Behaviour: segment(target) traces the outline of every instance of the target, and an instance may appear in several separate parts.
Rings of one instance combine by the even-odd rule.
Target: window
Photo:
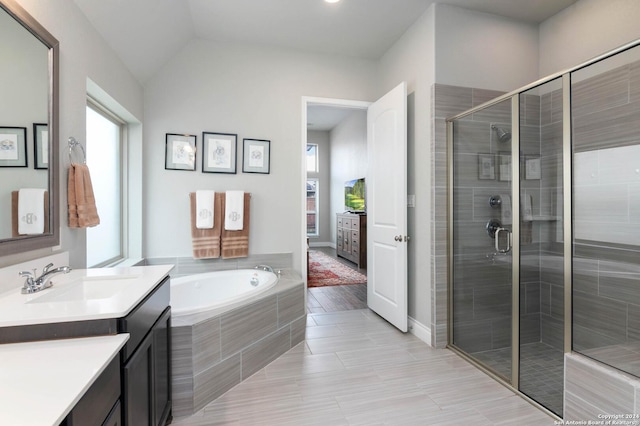
[[[123,204],[123,138],[125,127],[124,122],[102,107],[91,101],[87,105],[86,112],[87,116],[86,161],[90,171],[96,204],[100,218],[100,224],[95,227],[87,228],[86,245],[87,267],[105,266],[124,257],[123,237],[124,233]]]
[[[319,236],[318,225],[318,179],[307,179],[306,185],[307,191],[306,203],[307,217],[307,236]]]
[[[307,144],[306,164],[306,168],[307,172],[311,172],[314,173],[319,172],[318,161],[318,144]]]

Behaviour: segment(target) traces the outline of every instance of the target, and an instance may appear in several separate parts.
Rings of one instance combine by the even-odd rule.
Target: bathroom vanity
[[[170,322],[171,318],[169,276],[172,265],[79,270],[54,277],[52,288],[28,295],[20,294],[19,287],[0,295],[0,395],[10,408],[0,410],[0,424],[25,424],[77,426],[90,424],[117,425],[165,425],[171,416],[170,359]]]

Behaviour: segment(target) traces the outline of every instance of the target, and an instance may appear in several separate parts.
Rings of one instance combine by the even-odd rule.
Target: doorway
[[[303,141],[305,198],[304,219],[306,233],[304,240],[307,262],[306,269],[309,286],[307,293],[307,308],[310,313],[363,309],[367,307],[366,264],[346,256],[342,248],[343,236],[338,237],[338,232],[342,232],[337,217],[349,209],[345,205],[345,183],[365,177],[367,168],[367,152],[366,113],[369,103],[364,102],[316,98],[303,98]],[[361,236],[354,230],[357,241],[362,241],[366,260],[366,232]],[[365,213],[360,211],[359,218]]]

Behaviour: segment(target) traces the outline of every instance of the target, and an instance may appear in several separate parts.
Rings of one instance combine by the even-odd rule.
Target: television
[[[360,178],[358,179],[352,180],[345,182],[344,189],[344,198],[345,208],[347,212],[361,213],[366,211],[366,201],[365,178]]]

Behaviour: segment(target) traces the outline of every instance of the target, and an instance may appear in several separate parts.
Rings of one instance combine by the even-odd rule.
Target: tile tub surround
[[[172,317],[172,358],[173,414],[176,418],[191,415],[304,340],[306,323],[305,296],[305,285],[300,276],[292,270],[286,269],[275,286],[264,293],[234,304],[202,313]]]
[[[640,381],[637,377],[631,376],[575,353],[565,354],[565,370],[564,421],[602,421],[604,415],[620,415],[621,424],[637,424],[639,417],[632,418],[624,417],[626,415],[640,415]]]
[[[242,269],[249,269],[259,265],[265,264],[271,266],[274,270],[294,268],[292,253],[274,253],[270,254],[251,254],[248,258],[226,259],[194,259],[191,257],[174,257],[148,258],[144,260],[144,265],[171,264],[175,265],[171,275],[174,278],[188,275],[225,270]]]

